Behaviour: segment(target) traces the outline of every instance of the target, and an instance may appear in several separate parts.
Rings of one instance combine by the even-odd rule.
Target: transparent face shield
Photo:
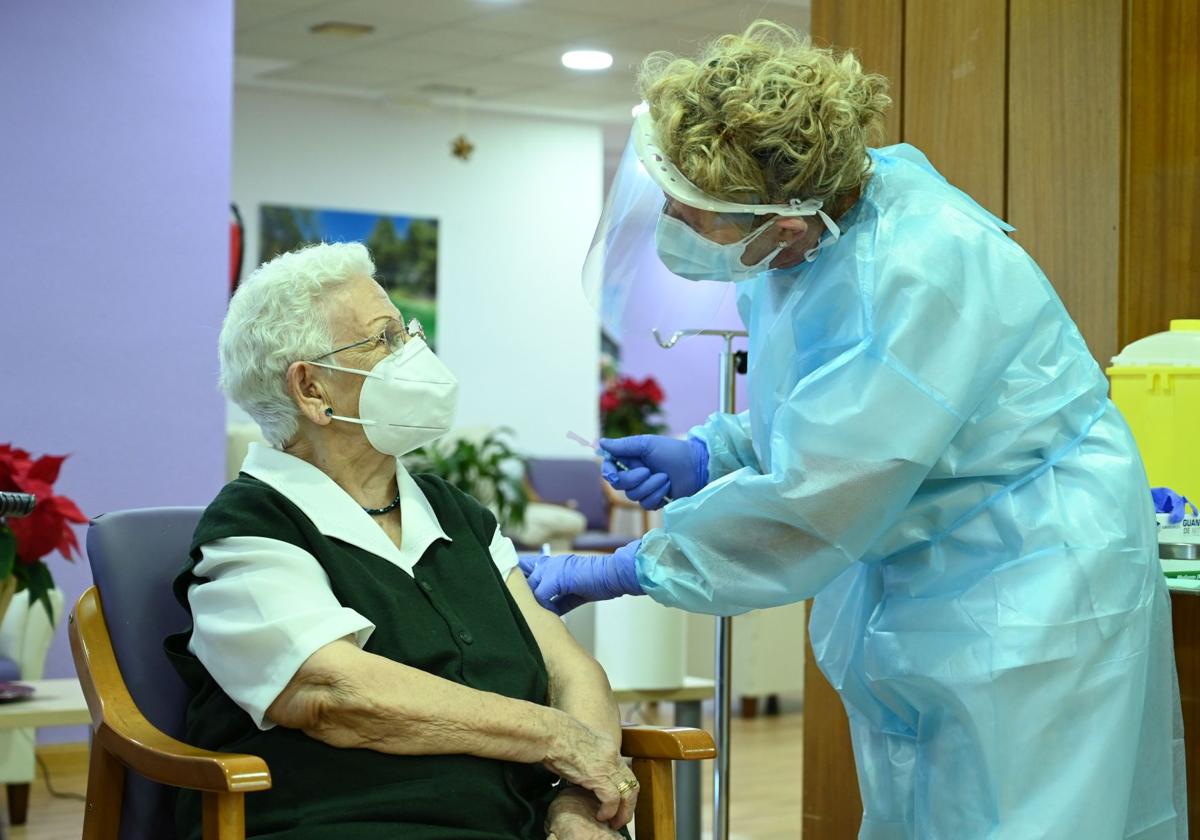
[[[783,252],[773,220],[779,217],[819,216],[835,237],[837,228],[817,201],[794,201],[781,205],[749,205],[712,198],[689,181],[666,157],[656,141],[648,111],[640,111],[614,177],[583,271],[585,296],[600,313],[606,339],[618,342],[636,340],[656,329],[664,340],[679,332],[701,329],[738,329],[742,326],[735,309],[735,282],[781,266]]]
[[[664,207],[664,195],[639,162],[631,144],[627,144],[610,188],[605,205],[583,268],[583,286],[586,298],[600,314],[606,339],[621,342],[633,330],[649,331],[652,327],[667,332],[708,322],[733,290],[724,284],[695,284],[673,274],[664,266],[656,252],[655,231]]]

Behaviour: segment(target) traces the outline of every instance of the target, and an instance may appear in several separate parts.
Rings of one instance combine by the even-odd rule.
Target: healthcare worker
[[[1168,598],[1157,557],[1155,523],[1146,476],[1127,426],[1106,396],[1106,381],[1048,280],[1003,223],[949,183],[911,145],[867,148],[889,102],[884,79],[778,25],[758,21],[743,34],[718,38],[697,60],[654,54],[643,65],[639,84],[649,109],[636,118],[632,141],[639,165],[617,175],[653,183],[654,213],[606,211],[594,250],[630,242],[630,225],[652,229],[661,263],[685,279],[736,282],[738,308],[749,332],[748,412],[714,415],[685,440],[641,436],[603,442],[610,481],[649,508],[665,505],[663,526],[610,556],[546,556],[524,567],[541,602],[560,612],[589,600],[644,593],[665,605],[724,616],[815,597],[809,626],[813,650],[849,714],[864,811],[860,838],[1181,838],[1186,836],[1182,731]]]

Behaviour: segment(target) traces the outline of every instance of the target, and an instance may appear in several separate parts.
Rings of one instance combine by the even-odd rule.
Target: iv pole
[[[732,679],[732,617],[718,617],[716,637],[715,679],[715,719],[717,754],[714,764],[713,783],[713,840],[728,840],[730,823],[729,803]],[[720,357],[719,382],[721,412],[733,414],[735,410],[735,385],[739,354],[735,353],[732,346],[733,339],[747,336],[748,332],[732,330],[694,329],[678,331],[665,340],[655,328],[652,333],[660,348],[671,349],[684,336],[715,336],[724,339],[724,348]]]

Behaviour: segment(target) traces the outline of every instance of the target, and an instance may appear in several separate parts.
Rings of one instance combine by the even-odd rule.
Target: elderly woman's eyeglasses
[[[362,346],[369,345],[372,350],[382,346],[387,348],[389,353],[396,352],[413,337],[425,338],[423,328],[418,320],[413,317],[407,326],[401,321],[397,319],[389,320],[383,330],[376,335],[334,349],[311,360],[316,361],[346,350]]]

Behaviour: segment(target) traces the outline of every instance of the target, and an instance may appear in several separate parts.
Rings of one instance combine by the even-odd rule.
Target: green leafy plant
[[[528,491],[524,482],[524,459],[510,445],[507,439],[514,432],[502,426],[477,439],[462,437],[449,441],[439,441],[417,450],[404,458],[410,472],[435,474],[472,496],[493,510],[503,529],[511,529],[522,525],[529,500]]]

